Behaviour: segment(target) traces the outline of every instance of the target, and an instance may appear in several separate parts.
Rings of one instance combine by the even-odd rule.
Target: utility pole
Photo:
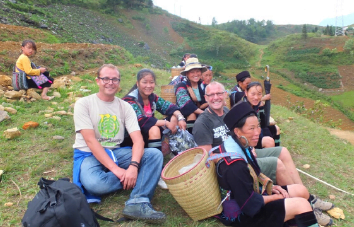
[[[343,0],[336,0],[336,11],[335,28],[335,36],[340,36],[344,35],[344,25],[343,8]]]

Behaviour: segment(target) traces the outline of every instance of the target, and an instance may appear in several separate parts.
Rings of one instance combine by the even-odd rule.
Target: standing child
[[[35,42],[31,40],[24,40],[22,43],[21,47],[22,53],[19,57],[16,63],[16,70],[17,72],[21,71],[25,72],[27,76],[26,76],[28,87],[29,88],[35,88],[42,89],[42,93],[41,95],[42,99],[46,100],[50,100],[55,97],[53,97],[47,96],[47,93],[50,87],[54,80],[54,79],[49,76],[49,72],[44,67],[36,68],[32,68],[31,62],[29,58],[29,57],[33,55],[37,52],[37,48]]]

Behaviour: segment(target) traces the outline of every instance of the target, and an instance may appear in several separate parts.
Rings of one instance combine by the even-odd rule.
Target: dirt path
[[[264,53],[263,49],[260,49],[260,53],[261,51],[259,58],[259,60],[256,64],[257,67],[260,67],[261,65],[262,57]]]
[[[352,131],[338,130],[340,129],[327,128],[328,130],[331,134],[336,136],[342,139],[346,140],[352,144],[353,146],[354,144],[354,132]]]

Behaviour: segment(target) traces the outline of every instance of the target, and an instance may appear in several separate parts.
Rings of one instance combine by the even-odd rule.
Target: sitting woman
[[[189,58],[186,63],[185,70],[180,73],[186,76],[186,80],[176,85],[175,89],[176,99],[176,103],[184,117],[187,119],[187,130],[192,134],[192,129],[195,121],[198,115],[201,114],[208,105],[205,100],[204,96],[204,92],[201,85],[202,85],[201,76],[207,69],[200,64],[197,58]]]
[[[177,131],[176,126],[184,130],[186,129],[186,122],[178,107],[169,101],[165,100],[153,93],[156,83],[156,77],[153,71],[148,69],[142,69],[137,74],[137,82],[123,99],[132,106],[136,113],[143,138],[145,143],[145,147],[154,147],[161,150],[161,142],[163,127],[170,129],[174,133]],[[163,120],[158,120],[155,116],[155,110],[168,117]],[[129,137],[124,142],[125,145],[129,145]]]
[[[232,225],[242,227],[283,227],[285,222],[292,220],[298,226],[318,227],[317,221],[312,208],[308,200],[310,196],[308,191],[303,185],[295,184],[284,186],[273,185],[270,179],[261,173],[255,157],[253,154],[253,148],[257,143],[261,131],[256,113],[247,103],[241,102],[233,107],[226,115],[224,119],[225,123],[233,134],[219,146],[213,150],[214,159],[217,164],[217,169],[218,181],[221,188],[231,191],[231,198],[233,210],[232,218]],[[228,213],[227,207],[225,204],[222,216]],[[221,219],[224,223],[226,219]]]
[[[280,146],[280,128],[276,125],[272,125],[266,126],[265,123],[265,118],[264,111],[263,107],[264,103],[262,100],[263,87],[262,86],[259,82],[251,82],[247,87],[245,91],[245,95],[242,100],[245,102],[248,102],[257,114],[262,130],[256,148],[265,148],[269,147]]]

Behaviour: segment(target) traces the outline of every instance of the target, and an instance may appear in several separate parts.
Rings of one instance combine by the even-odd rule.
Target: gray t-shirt
[[[117,148],[124,139],[125,128],[129,134],[135,131],[140,131],[136,115],[130,104],[117,97],[111,102],[106,102],[99,99],[95,93],[86,97],[80,99],[75,103],[74,114],[74,118],[76,137],[73,147],[74,148],[87,152],[91,152],[80,132],[83,129],[94,129],[95,136],[102,146],[109,149]]]
[[[223,119],[228,111],[227,107],[224,107],[224,114],[221,116],[219,116],[208,107],[203,113],[199,115],[193,126],[193,135],[196,142],[198,146],[207,145],[212,145],[212,147],[220,145],[224,140],[226,140],[229,134],[229,130],[223,121]]]

